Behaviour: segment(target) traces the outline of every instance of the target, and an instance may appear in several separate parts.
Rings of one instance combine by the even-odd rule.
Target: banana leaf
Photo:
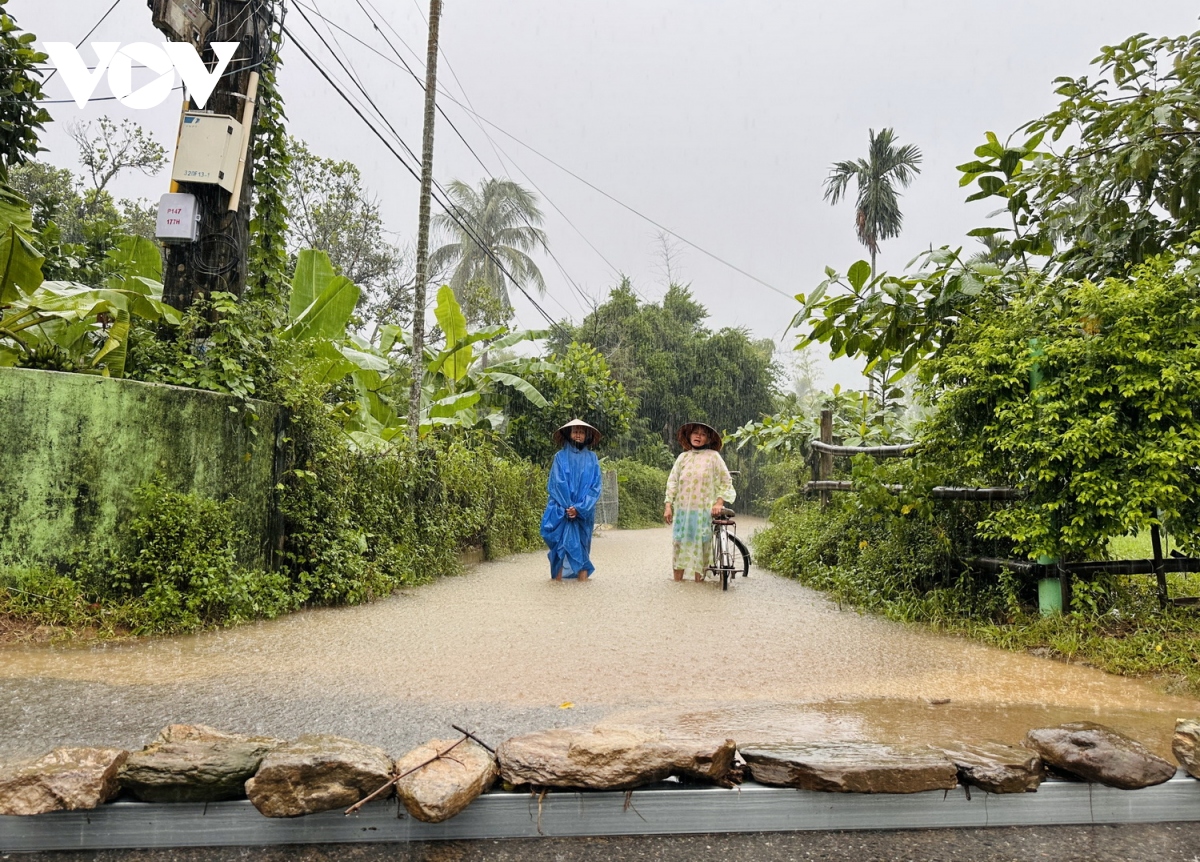
[[[112,287],[121,287],[121,281],[139,277],[161,282],[163,276],[162,269],[162,257],[158,245],[145,237],[137,236],[124,236],[118,240],[115,246],[106,253],[107,262],[117,283],[108,285]]]
[[[346,336],[346,328],[353,313],[361,293],[360,288],[344,276],[334,276],[319,295],[280,334],[284,339],[300,341],[313,338],[342,339]]]
[[[291,292],[289,300],[289,320],[296,321],[325,290],[336,275],[328,255],[324,252],[305,248],[298,253],[296,266],[291,285]]]
[[[43,278],[41,269],[44,257],[31,243],[25,234],[14,224],[9,224],[0,235],[0,307],[13,303],[23,294],[29,293],[41,286]]]
[[[548,402],[536,388],[526,380],[511,374],[489,370],[480,374],[480,377],[498,382],[517,390],[540,409],[548,406]]]

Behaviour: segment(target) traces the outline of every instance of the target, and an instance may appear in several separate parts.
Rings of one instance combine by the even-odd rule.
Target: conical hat
[[[723,445],[721,436],[713,427],[703,422],[694,421],[686,423],[679,428],[677,435],[677,440],[684,451],[693,449],[689,438],[692,430],[698,427],[703,429],[709,434],[710,448],[719,452]]]
[[[600,432],[593,426],[581,419],[576,418],[568,422],[555,431],[553,437],[555,444],[561,446],[568,438],[570,433],[570,429],[574,427],[582,427],[586,429],[590,432],[590,438],[589,443],[593,446],[597,445],[601,437]]]

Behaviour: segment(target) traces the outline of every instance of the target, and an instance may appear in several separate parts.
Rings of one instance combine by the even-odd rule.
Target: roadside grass
[[[1170,609],[1153,620],[1144,618],[1133,622],[1114,618],[1095,618],[1079,614],[1055,615],[1045,618],[1035,615],[1026,615],[1003,624],[958,620],[943,620],[930,625],[935,630],[967,636],[996,647],[1027,652],[1100,669],[1114,674],[1145,679],[1155,683],[1169,693],[1200,696],[1200,616],[1193,610]]]
[[[1037,610],[1036,586],[1012,575],[988,576],[953,571],[938,548],[937,527],[896,520],[882,523],[862,518],[853,510],[824,510],[803,503],[774,512],[771,525],[753,537],[756,563],[822,592],[841,605],[1003,648],[1094,667],[1110,673],[1143,679],[1171,693],[1200,696],[1200,606],[1170,606],[1160,611],[1153,576],[1107,577],[1074,582],[1072,613],[1042,617]],[[1151,556],[1149,534],[1115,539],[1109,549],[1113,559],[1144,559]],[[1200,575],[1168,575],[1171,597],[1200,596]]]
[[[78,585],[74,580],[40,567],[0,565],[0,642],[58,642],[115,638],[127,635],[138,622],[136,610],[128,603],[93,603],[84,598]]]

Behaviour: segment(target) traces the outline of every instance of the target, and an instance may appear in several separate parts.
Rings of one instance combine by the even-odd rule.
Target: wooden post
[[[429,29],[428,35],[421,179],[419,205],[419,217],[413,304],[411,379],[408,416],[408,437],[414,445],[418,440],[420,407],[424,368],[423,363],[423,341],[425,320],[429,233],[435,110],[436,74],[441,0],[430,0]]]
[[[1160,609],[1165,610],[1169,601],[1168,594],[1168,588],[1165,571],[1160,527],[1156,524],[1151,527],[1151,535],[1154,565]]]
[[[833,441],[833,415],[832,410],[821,410],[820,425],[820,441],[831,445]],[[831,453],[821,452],[818,457],[818,471],[817,480],[824,481],[831,477],[833,470],[833,457]],[[828,506],[832,498],[831,491],[820,491],[820,502],[822,507]]]

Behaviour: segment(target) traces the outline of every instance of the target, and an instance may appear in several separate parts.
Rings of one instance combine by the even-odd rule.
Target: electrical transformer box
[[[179,243],[194,242],[198,239],[200,216],[195,195],[190,194],[170,193],[161,196],[157,212],[156,225],[156,237],[164,243]]]
[[[230,116],[205,112],[189,111],[184,115],[171,178],[176,182],[216,184],[232,193],[243,142],[242,124]]]
[[[154,26],[174,41],[190,42],[198,47],[205,45],[212,22],[209,12],[210,0],[147,0],[147,5],[150,7]]]

